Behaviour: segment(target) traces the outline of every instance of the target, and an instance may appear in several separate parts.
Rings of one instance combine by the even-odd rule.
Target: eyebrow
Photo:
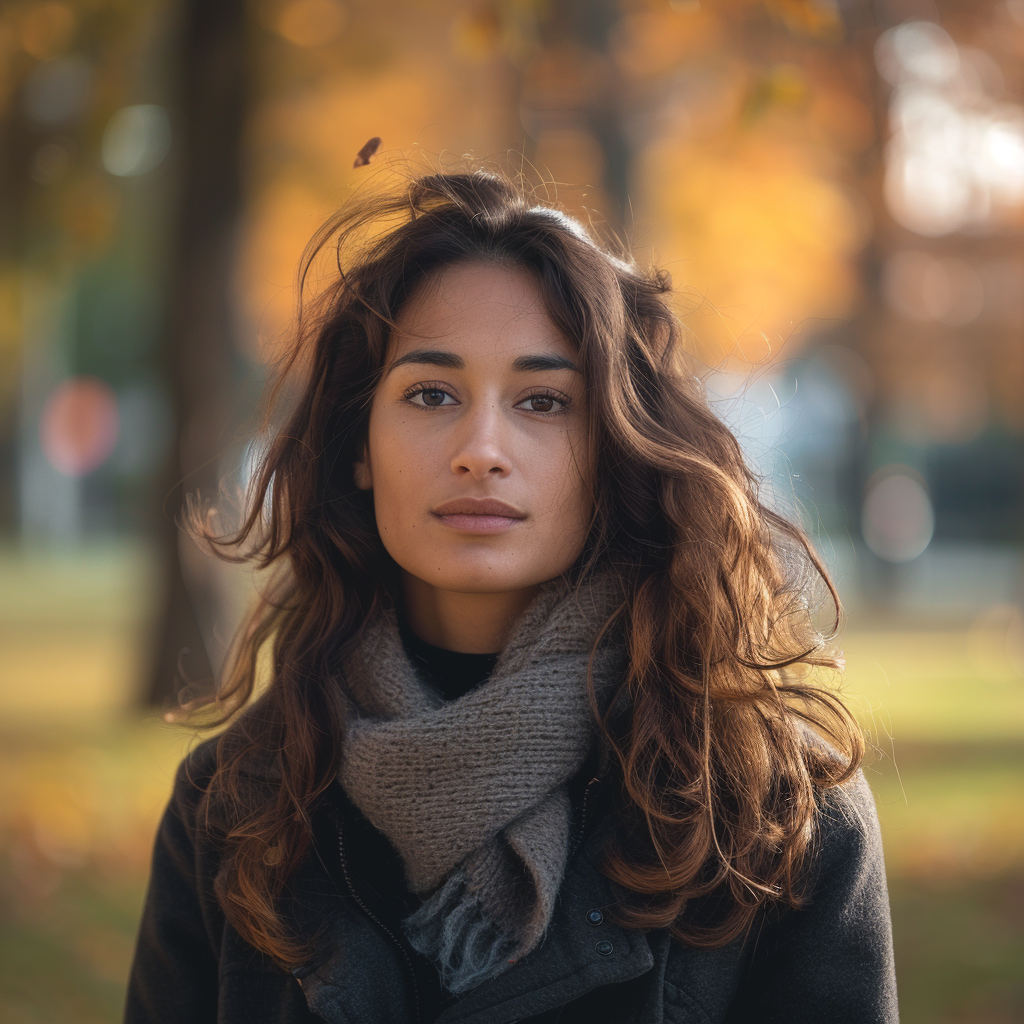
[[[425,364],[451,369],[464,369],[465,363],[461,356],[454,353],[437,350],[414,350],[396,359],[387,369],[388,374],[399,366],[407,364]],[[583,372],[571,359],[555,354],[539,354],[518,357],[512,364],[513,370],[519,372],[538,372],[567,369],[577,373]]]
[[[513,369],[517,371],[543,371],[567,369],[581,374],[579,367],[571,360],[562,356],[554,354],[521,356],[513,362]]]
[[[399,366],[412,363],[432,365],[452,369],[464,369],[464,359],[456,354],[437,350],[414,350],[395,360],[387,369],[388,374]]]

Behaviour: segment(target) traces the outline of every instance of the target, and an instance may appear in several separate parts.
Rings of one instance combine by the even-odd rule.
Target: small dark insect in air
[[[373,137],[360,149],[353,164],[354,168],[367,165],[380,147],[382,140],[380,137]]]

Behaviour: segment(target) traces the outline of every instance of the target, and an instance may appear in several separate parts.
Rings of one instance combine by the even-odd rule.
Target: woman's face
[[[385,548],[404,571],[435,589],[463,593],[498,593],[524,590],[556,577],[573,563],[584,545],[592,509],[588,457],[586,392],[575,351],[545,311],[537,285],[527,272],[488,263],[450,267],[430,277],[402,308],[381,381],[372,401],[366,455],[356,466],[356,484],[373,491],[376,523]]]

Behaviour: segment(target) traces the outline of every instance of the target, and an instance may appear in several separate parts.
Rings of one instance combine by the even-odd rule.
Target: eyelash
[[[518,402],[517,406],[533,398],[549,398],[561,407],[546,413],[535,410],[527,410],[539,416],[557,416],[567,412],[571,402],[570,398],[548,389],[541,388],[533,392]],[[443,406],[427,406],[411,401],[417,396],[427,392],[441,392],[455,398],[448,386],[441,383],[428,382],[418,384],[404,392],[403,399],[422,408],[439,408]]]

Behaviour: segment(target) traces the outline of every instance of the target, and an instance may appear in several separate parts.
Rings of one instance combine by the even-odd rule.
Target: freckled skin
[[[414,629],[425,639],[459,651],[499,650],[512,619],[530,601],[539,586],[568,568],[583,548],[592,511],[589,482],[586,394],[582,374],[568,367],[541,369],[513,366],[521,357],[558,356],[576,363],[575,349],[546,314],[535,280],[526,272],[484,263],[448,268],[427,281],[403,307],[388,354],[387,371],[371,403],[367,451],[355,468],[357,485],[373,491],[377,527],[385,547],[402,570],[407,609]],[[443,503],[462,497],[491,498],[507,503],[524,516],[494,533],[466,532],[434,512]],[[443,366],[421,361],[392,366],[397,359],[424,350],[443,353],[461,366]]]

